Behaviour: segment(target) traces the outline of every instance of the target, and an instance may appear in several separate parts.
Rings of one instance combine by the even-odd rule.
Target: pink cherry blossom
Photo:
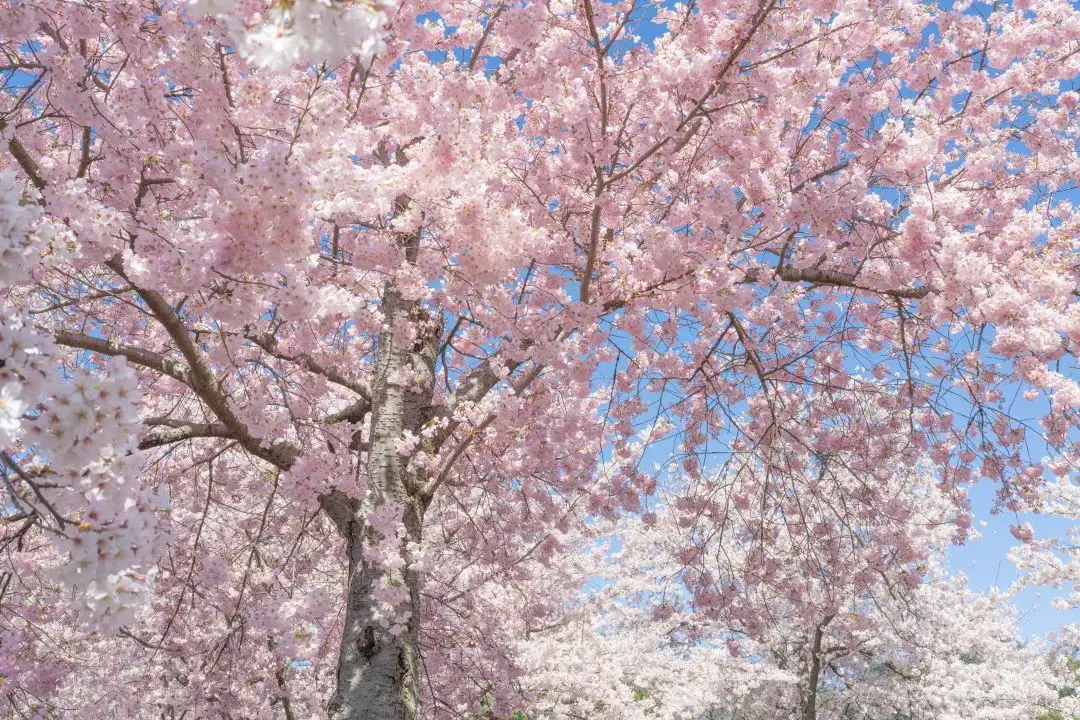
[[[1018,647],[1008,597],[975,593],[941,568],[946,545],[972,535],[971,486],[994,482],[997,511],[1071,514],[1077,437],[1078,217],[1065,196],[1079,178],[1076,7],[1065,0],[948,7],[906,0],[791,3],[721,0],[641,6],[587,0],[511,3],[216,0],[9,2],[0,35],[0,421],[0,650],[4,713],[32,717],[418,718],[744,715],[751,718],[868,716],[1027,718],[1057,708],[1065,645]],[[1015,527],[1023,583],[1072,581],[1071,542]]]

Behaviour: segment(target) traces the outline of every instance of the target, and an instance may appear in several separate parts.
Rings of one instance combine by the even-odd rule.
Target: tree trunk
[[[822,666],[821,647],[825,625],[833,619],[831,615],[816,627],[810,648],[811,654],[810,666],[808,670],[807,684],[803,707],[802,720],[817,720],[818,691]]]
[[[439,329],[416,302],[404,301],[388,281],[382,304],[387,329],[380,335],[372,389],[372,427],[368,460],[368,493],[358,504],[346,532],[349,564],[349,580],[345,624],[339,656],[336,690],[328,708],[331,720],[414,720],[419,717],[420,659],[419,649],[420,589],[417,576],[409,567],[406,543],[421,543],[424,505],[419,499],[419,482],[408,475],[407,458],[398,453],[397,444],[406,429],[418,435],[430,411],[434,385],[434,368]],[[395,616],[384,623],[372,613],[376,606],[371,593],[380,585],[404,591],[404,599],[395,607]],[[374,514],[391,512],[405,527],[405,538],[385,538],[366,520]],[[402,566],[388,569],[376,565],[368,549],[381,546],[401,554]],[[413,338],[399,337],[406,322],[418,331]]]
[[[373,603],[371,597],[374,583],[380,573],[365,561],[362,548],[365,532],[362,528],[349,543],[349,583],[345,624],[339,656],[336,691],[329,705],[329,717],[333,720],[414,720],[419,717],[420,658],[419,653],[419,588],[414,574],[405,569],[394,573],[393,584],[403,583],[409,590],[409,602],[398,611],[410,610],[404,633],[395,634],[372,618]]]

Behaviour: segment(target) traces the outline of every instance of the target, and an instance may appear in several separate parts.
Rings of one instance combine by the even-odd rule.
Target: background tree
[[[798,567],[810,557],[828,558],[838,527],[810,536],[788,534],[774,509],[765,520],[783,552],[760,563],[761,548],[753,539],[763,518],[754,506],[731,517],[690,565],[685,561],[687,528],[678,511],[667,505],[648,526],[629,519],[581,565],[582,590],[560,620],[524,638],[518,651],[524,666],[522,703],[528,717],[660,718],[706,717],[718,720],[789,718],[824,720],[923,720],[950,718],[1030,718],[1064,709],[1058,694],[1064,668],[1059,652],[1038,643],[1020,642],[1017,612],[1001,594],[981,595],[967,588],[964,578],[948,576],[942,562],[953,528],[953,505],[926,474],[909,473],[892,480],[890,502],[881,502],[873,514],[851,513],[865,519],[859,533],[844,539],[858,547],[846,557],[872,557],[878,538],[902,521],[926,552],[906,570],[902,563],[879,572],[838,559],[810,572]],[[706,572],[726,580],[715,584],[739,596],[725,605],[699,600]],[[917,564],[922,582],[906,581]],[[822,501],[807,512],[828,512]],[[795,593],[792,581],[808,584]]]

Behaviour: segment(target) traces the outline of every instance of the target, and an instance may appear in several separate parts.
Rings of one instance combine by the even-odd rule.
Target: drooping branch
[[[37,500],[48,512],[55,522],[58,529],[62,530],[69,520],[61,515],[52,504],[44,495],[41,488],[34,478],[24,470],[14,458],[6,452],[0,451],[0,461],[13,471],[25,485],[32,490]],[[43,517],[43,513],[36,507],[32,507],[36,516]]]

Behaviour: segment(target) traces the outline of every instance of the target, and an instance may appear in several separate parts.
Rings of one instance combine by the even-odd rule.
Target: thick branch
[[[162,295],[154,290],[139,287],[126,276],[120,256],[115,256],[105,264],[132,285],[143,299],[156,319],[171,337],[188,364],[188,385],[196,392],[244,449],[282,469],[287,469],[296,458],[298,450],[280,443],[273,448],[264,448],[259,439],[253,436],[245,425],[234,413],[221,389],[217,378],[203,354],[196,345],[183,321],[174,309]]]
[[[152,418],[144,421],[147,425],[165,427],[169,429],[154,432],[143,439],[138,446],[140,450],[145,450],[197,438],[233,438],[232,434],[226,426],[218,423],[195,423],[158,418]]]
[[[782,266],[776,269],[776,274],[779,278],[788,282],[806,282],[819,285],[846,287],[872,293],[880,294],[903,299],[917,299],[924,298],[932,292],[932,288],[928,286],[903,288],[892,290],[876,290],[857,284],[857,275],[814,269],[795,269],[788,267]]]
[[[349,527],[355,517],[358,506],[358,502],[341,491],[333,490],[333,491],[319,495],[319,502],[322,509],[331,520],[341,535],[346,538],[350,537]]]
[[[360,398],[345,408],[329,415],[324,420],[325,423],[331,425],[338,424],[343,422],[356,423],[360,423],[371,409],[371,403],[369,399],[365,398]]]
[[[128,359],[131,363],[151,369],[173,378],[189,386],[191,382],[187,368],[180,362],[158,353],[141,348],[123,345],[111,340],[65,331],[58,331],[53,336],[56,343],[63,346],[87,350],[108,356],[122,356]]]
[[[471,431],[458,445],[452,452],[438,475],[427,483],[421,490],[421,497],[425,503],[429,503],[435,492],[445,481],[459,458],[473,441],[477,437],[496,419],[496,413],[489,413],[482,422]],[[520,380],[514,387],[514,395],[519,396],[538,378],[545,368],[543,364],[536,364],[528,372],[524,373]]]
[[[37,164],[20,141],[16,138],[12,138],[8,143],[10,152],[23,170],[38,190],[43,190],[46,186],[45,180],[41,177],[39,169]]]
[[[448,419],[448,424],[434,437],[434,448],[438,449],[450,437],[460,424],[454,417],[455,411],[466,404],[480,402],[505,376],[497,375],[491,357],[483,361],[464,376],[449,399],[433,413],[432,420]],[[508,361],[506,365],[508,376],[522,365],[524,361]]]
[[[492,31],[498,18],[507,7],[501,4],[491,15],[485,25],[482,35],[473,49],[470,58],[467,68],[470,72],[474,69],[484,46]]]

